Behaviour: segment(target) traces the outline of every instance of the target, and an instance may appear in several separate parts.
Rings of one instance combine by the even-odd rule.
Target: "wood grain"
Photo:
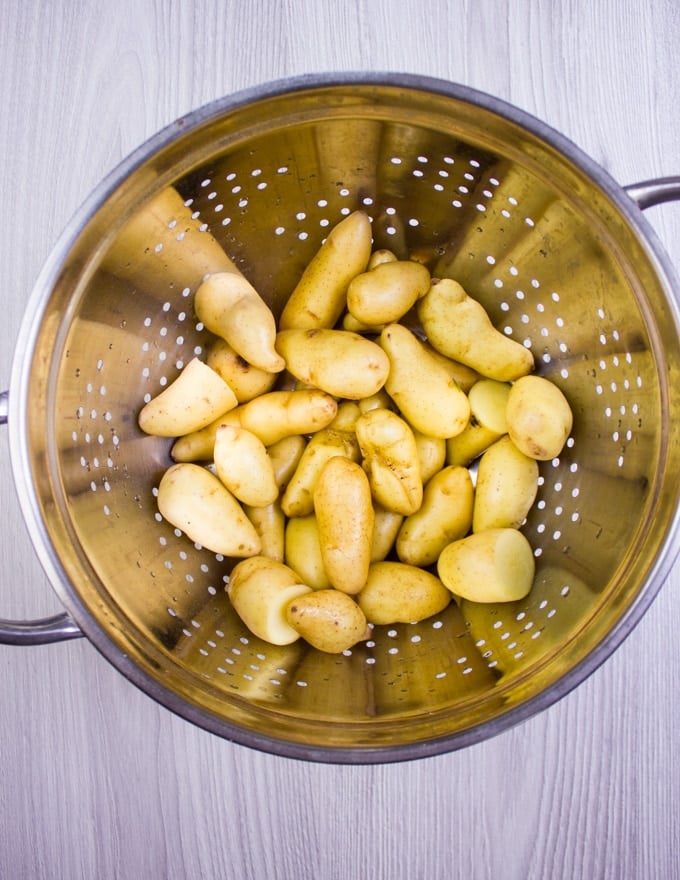
[[[680,673],[680,577],[677,567],[648,614],[615,655],[585,683],[549,710],[502,735],[457,753],[404,764],[367,767],[316,765],[261,754],[223,741],[175,717],[129,684],[85,640],[35,649],[0,648],[0,877],[45,880],[86,878],[340,880],[374,877],[387,880],[596,878],[638,880],[680,877],[680,765],[675,694]],[[77,207],[114,165],[155,131],[199,104],[265,80],[311,71],[358,69],[402,70],[455,80],[500,96],[537,115],[573,139],[621,183],[680,172],[680,119],[678,115],[680,16],[673,0],[526,0],[425,0],[421,5],[362,0],[198,1],[5,0],[0,18],[1,198],[6,217],[0,242],[5,310],[0,356],[0,385],[8,387],[14,343],[29,291],[49,251]],[[0,610],[3,616],[32,617],[59,610],[58,603],[35,557],[11,485],[7,439],[0,433],[0,545],[3,563]],[[675,205],[649,211],[649,219],[676,265],[680,266],[680,213]]]

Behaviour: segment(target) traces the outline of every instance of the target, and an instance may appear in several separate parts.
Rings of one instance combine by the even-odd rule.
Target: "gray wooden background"
[[[680,571],[677,567],[648,614],[617,653],[581,687],[539,717],[468,750],[407,764],[361,767],[302,764],[231,745],[171,715],[125,681],[85,640],[39,648],[0,647],[0,876],[1,880],[243,878],[258,880],[405,880],[605,878],[632,880],[680,878],[680,739],[677,704],[680,675]],[[680,6],[673,0],[280,0],[3,0],[0,9],[0,198],[4,219],[0,234],[1,303],[0,386],[6,387],[24,304],[40,267],[72,213],[105,174],[142,141],[176,117],[224,93],[287,75],[325,70],[378,69],[437,75],[491,92],[542,118],[572,139],[623,184],[680,171]],[[34,617],[60,608],[33,552],[12,488],[6,432],[0,430],[0,616]],[[680,267],[680,205],[652,209],[648,215],[676,265]]]

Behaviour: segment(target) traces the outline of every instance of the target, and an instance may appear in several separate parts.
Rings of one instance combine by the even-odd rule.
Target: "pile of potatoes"
[[[163,517],[199,545],[235,560],[226,591],[234,608],[251,632],[272,644],[286,645],[301,637],[323,652],[342,652],[368,637],[371,625],[418,621],[440,612],[456,597],[479,602],[514,601],[529,593],[535,574],[533,549],[520,529],[537,495],[540,461],[558,457],[573,427],[570,405],[555,384],[536,374],[530,349],[495,329],[483,307],[454,280],[433,278],[425,265],[372,247],[371,221],[359,210],[337,223],[306,268],[278,320],[251,284],[237,270],[207,275],[195,293],[195,315],[214,336],[203,360],[194,357],[171,384],[142,408],[138,423],[145,433],[174,438],[171,465],[158,484],[157,503]]]

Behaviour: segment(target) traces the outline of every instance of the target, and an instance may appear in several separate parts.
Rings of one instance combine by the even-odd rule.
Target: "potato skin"
[[[316,516],[322,558],[325,570],[332,585],[343,593],[356,594],[363,586],[367,578],[372,549],[375,518],[368,477],[360,465],[342,456],[336,456],[327,461],[320,473],[313,492],[314,509]]]
[[[526,455],[518,449],[510,437],[506,435],[490,446],[479,459],[472,520],[472,531],[478,532],[491,528],[520,528],[535,500],[538,488],[539,468],[536,460]]]
[[[392,511],[406,516],[416,511],[422,502],[423,488],[417,444],[413,431],[404,419],[388,409],[378,408],[364,413],[356,422],[356,434],[369,478],[371,490],[375,502]]]
[[[347,288],[347,309],[356,321],[365,325],[380,325],[398,321],[428,291],[430,284],[430,273],[426,267],[414,261],[387,260],[354,277]]]
[[[430,344],[442,354],[471,368],[483,376],[501,381],[511,381],[531,372],[535,366],[531,352],[521,344],[506,336],[495,328],[481,304],[468,295],[461,285],[451,279],[435,279],[428,292],[418,303],[418,314]]]
[[[446,608],[452,599],[451,594],[437,577],[424,569],[395,561],[384,561],[371,564],[366,584],[358,595],[358,602],[369,623],[380,625],[417,622],[440,612]]]
[[[378,392],[384,385],[390,369],[390,361],[380,346],[360,334],[340,329],[319,328],[310,330],[294,329],[280,331],[276,338],[276,349],[285,359],[288,370],[300,381],[310,386],[318,388],[338,398],[357,400],[368,397]]]
[[[322,589],[309,594],[302,595],[292,600],[286,608],[286,620],[310,645],[326,653],[341,653],[368,637],[370,633],[364,613],[349,595],[334,589]]]
[[[384,387],[413,429],[432,437],[446,439],[458,435],[467,426],[470,416],[470,404],[467,396],[460,388],[443,365],[433,357],[412,331],[400,324],[390,324],[383,329],[379,342],[389,358],[390,368]]]
[[[231,557],[248,557],[260,553],[261,541],[253,525],[248,519],[239,503],[215,475],[202,466],[191,463],[180,463],[171,466],[163,475],[159,484],[157,500],[159,511],[166,520],[184,532],[191,540],[216,553]]]
[[[157,436],[174,437],[191,433],[202,429],[237,405],[237,399],[232,389],[213,369],[195,357],[187,364],[174,381],[146,404],[141,410],[138,417],[139,426],[145,433]]]
[[[541,461],[551,460],[560,454],[573,426],[573,415],[567,399],[557,385],[543,377],[533,374],[522,378],[514,382],[508,396],[506,411],[508,433],[517,447],[528,456]]]
[[[334,226],[326,239],[305,269],[290,296],[280,316],[279,330],[296,328],[309,329],[334,327],[346,305],[347,287],[352,278],[365,270],[371,255],[372,231],[369,217],[364,211],[354,211]]]
[[[474,491],[471,476],[466,467],[446,467],[433,476],[425,487],[422,507],[404,520],[397,537],[396,550],[400,560],[411,565],[428,566],[435,562],[446,545],[467,535],[472,522]]]
[[[519,530],[510,528],[497,528],[475,533],[450,544],[441,552],[437,564],[437,572],[443,584],[457,597],[477,602],[508,602],[524,598],[531,589],[535,571],[535,563],[532,548],[527,539]]]
[[[301,584],[297,574],[284,563],[258,555],[238,563],[233,569],[226,590],[231,603],[239,617],[253,634],[274,645],[291,644],[299,638],[299,633],[289,625],[286,619],[286,609],[291,600],[312,591],[307,585]]]

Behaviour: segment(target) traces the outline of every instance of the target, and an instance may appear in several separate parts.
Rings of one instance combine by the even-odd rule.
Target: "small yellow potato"
[[[290,435],[301,435],[312,433],[325,427],[332,421],[337,412],[337,403],[331,395],[316,389],[293,391],[271,391],[237,407],[226,415],[227,423],[240,425],[258,436],[267,447]]]
[[[328,427],[335,430],[353,432],[355,429],[356,422],[362,412],[358,401],[348,400],[339,402],[336,415],[330,423]]]
[[[384,408],[394,410],[395,406],[394,402],[383,387],[373,395],[360,399],[357,403],[361,414],[369,411],[373,409]]]
[[[518,448],[527,455],[541,461],[550,460],[558,456],[562,450],[573,426],[573,416],[569,403],[560,389],[552,381],[537,375],[529,375],[514,382],[508,396],[506,411],[506,417],[509,435]]]
[[[238,403],[243,403],[272,389],[278,374],[263,370],[250,364],[224,340],[218,337],[211,341],[206,352],[206,363],[221,376],[234,392]]]
[[[326,462],[316,481],[313,498],[324,568],[333,587],[346,593],[355,594],[362,588],[366,580],[370,563],[374,526],[374,512],[368,478],[361,465],[342,456],[335,456]]]
[[[471,414],[470,424],[460,434],[447,440],[447,464],[467,466],[492,444],[507,432],[506,408],[511,384],[484,378],[476,382],[468,392]]]
[[[297,466],[307,444],[306,438],[300,435],[289,435],[270,445],[267,449],[274,471],[275,479],[280,492],[284,491]]]
[[[421,568],[396,561],[384,561],[373,563],[370,567],[367,582],[358,595],[357,600],[369,623],[377,625],[387,625],[397,623],[414,623],[432,616],[444,610],[451,601],[452,597],[450,592],[435,575]]]
[[[406,314],[418,300],[428,292],[431,281],[430,274],[427,268],[421,264],[413,261],[394,260],[381,263],[368,271],[355,276],[350,282],[347,289],[347,310],[359,322],[369,326],[396,322]]]
[[[419,510],[405,519],[400,529],[396,542],[397,557],[403,562],[413,565],[426,567],[436,562],[441,552],[448,544],[465,536],[470,530],[473,514],[474,489],[469,471],[463,467],[446,467],[433,476],[424,489],[423,502]]]
[[[141,429],[147,434],[166,437],[175,437],[201,429],[237,405],[237,399],[232,389],[217,373],[197,357],[188,362],[171,384],[148,402],[139,413],[138,422]]]
[[[402,523],[405,516],[383,508],[380,504],[374,503],[374,525],[371,554],[371,563],[384,560],[392,550]]]
[[[266,507],[274,502],[279,494],[273,466],[264,444],[255,434],[240,426],[222,425],[216,430],[214,452],[214,463],[218,478],[240,502],[251,507]]]
[[[457,597],[477,602],[507,602],[524,598],[531,591],[535,570],[534,555],[529,541],[519,530],[511,528],[487,529],[448,544],[441,553],[437,563],[437,572],[443,584]]]
[[[287,368],[298,380],[320,389],[336,397],[357,400],[374,394],[384,386],[390,369],[389,359],[381,347],[371,340],[350,331],[323,328],[308,330],[292,329],[279,332],[276,338],[276,349],[286,362]]]
[[[479,373],[471,368],[442,354],[430,345],[427,341],[423,341],[423,345],[430,355],[433,358],[444,368],[452,379],[457,383],[461,390],[467,393],[481,377]]]
[[[334,589],[325,589],[298,597],[289,603],[286,614],[287,622],[313,647],[326,653],[342,653],[370,636],[370,631],[364,614],[354,600],[346,594]]]
[[[422,502],[423,488],[417,444],[413,431],[404,419],[390,410],[379,408],[363,413],[356,423],[356,434],[369,480],[374,501],[389,510],[406,516],[416,511]]]
[[[519,528],[523,523],[536,498],[538,487],[539,470],[537,461],[521,452],[515,445],[510,437],[506,435],[498,440],[483,453],[479,461],[477,474],[472,522],[472,531],[477,532],[494,528]]]
[[[229,599],[237,614],[249,630],[256,636],[274,645],[284,645],[294,643],[300,635],[286,620],[286,610],[291,601],[311,591],[309,587],[301,583],[296,573],[282,562],[258,555],[240,562],[233,568],[226,589]]]
[[[371,255],[372,231],[370,219],[364,211],[355,211],[335,225],[313,258],[308,264],[282,311],[279,321],[279,330],[298,328],[304,329],[331,328],[335,326],[345,308],[347,287],[352,278],[365,270]]]
[[[285,543],[284,556],[286,564],[298,574],[300,580],[313,589],[326,589],[332,586],[323,564],[318,526],[316,517],[313,513],[307,516],[288,519],[285,529]]]
[[[240,504],[215,475],[202,466],[191,463],[174,464],[163,474],[158,487],[157,503],[160,514],[171,524],[186,534],[192,541],[213,552],[230,557],[248,557],[260,553],[261,542],[255,528],[246,516]]]
[[[371,325],[360,321],[354,317],[351,313],[347,312],[342,317],[341,326],[343,330],[366,335],[378,335],[385,326],[382,324]]]
[[[415,438],[420,466],[421,480],[424,486],[446,463],[446,455],[447,441],[441,438],[430,437],[414,430],[413,433]]]
[[[418,315],[430,344],[439,352],[470,367],[482,375],[500,381],[512,381],[529,373],[534,367],[533,356],[527,348],[496,329],[482,305],[467,294],[460,284],[447,278],[433,281],[429,291],[418,303]]]
[[[209,276],[199,287],[194,298],[194,310],[207,329],[223,339],[251,365],[268,372],[277,373],[284,369],[285,362],[275,349],[276,325],[272,311],[252,285],[242,276],[228,271]]]
[[[267,557],[283,562],[285,555],[285,531],[286,519],[281,508],[280,502],[278,499],[268,505],[257,507],[243,505],[243,509],[246,515],[255,528],[261,542],[260,554]]]
[[[353,433],[328,427],[314,434],[309,441],[300,458],[298,465],[287,486],[281,500],[283,510],[286,516],[291,517],[307,516],[314,511],[314,490],[320,474],[327,461],[335,456],[342,456],[354,462],[358,461],[360,456],[358,441]]]
[[[389,324],[381,333],[380,342],[389,359],[390,367],[385,389],[405,418],[413,428],[429,436],[445,439],[459,434],[469,422],[470,406],[467,396],[443,367],[428,352],[414,333],[401,324]]]
[[[397,261],[397,256],[390,250],[383,247],[372,252],[368,262],[367,269],[371,270],[384,263]]]
[[[317,389],[295,391],[271,391],[238,406],[199,431],[189,433],[177,439],[171,449],[171,456],[176,461],[195,461],[212,460],[216,431],[223,424],[243,427],[257,435],[268,448],[286,437],[311,433],[321,429],[331,422],[337,413],[337,403],[333,397]]]

